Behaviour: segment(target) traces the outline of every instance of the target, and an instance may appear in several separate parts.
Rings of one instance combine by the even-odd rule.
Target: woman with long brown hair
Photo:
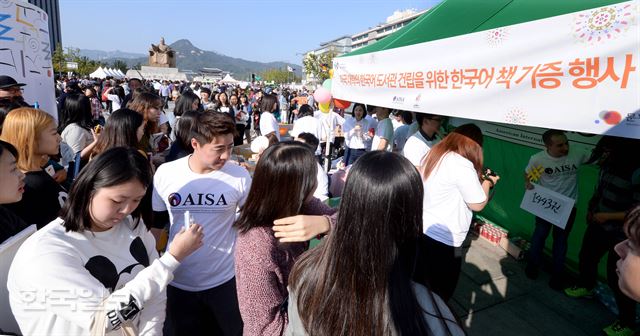
[[[337,223],[332,231],[319,246],[300,257],[290,274],[289,322],[286,335],[348,335],[353,336],[378,335],[464,335],[446,304],[426,287],[412,280],[415,267],[422,228],[422,208],[423,188],[419,174],[408,160],[394,153],[382,151],[374,151],[361,156],[354,164],[347,179],[341,202]]]
[[[316,188],[317,164],[312,150],[302,143],[294,142],[286,142],[273,145],[266,149],[257,164],[247,199],[234,226],[238,231],[235,254],[235,271],[239,306],[244,325],[244,335],[282,336],[286,324],[287,318],[286,302],[288,295],[287,287],[289,274],[295,261],[309,246],[308,241],[284,243],[279,242],[273,232],[274,221],[299,214],[312,215],[329,215],[336,212],[312,196]],[[329,221],[321,218],[317,225],[318,233],[328,232],[330,226]]]
[[[142,92],[134,96],[132,101],[128,103],[127,108],[135,111],[139,113],[143,116],[146,123],[144,134],[140,143],[140,149],[147,153],[155,153],[157,148],[154,148],[151,142],[151,136],[161,131],[159,126],[169,121],[161,110],[163,106],[163,100],[156,94],[148,92]]]
[[[450,299],[456,287],[461,268],[462,258],[461,247],[470,227],[473,211],[481,211],[487,203],[489,191],[500,178],[492,174],[483,174],[482,131],[474,124],[465,124],[457,128],[431,149],[423,161],[422,176],[425,190],[423,206],[423,246],[425,261],[421,263],[421,276],[430,285],[432,290],[438,294],[446,301]]]

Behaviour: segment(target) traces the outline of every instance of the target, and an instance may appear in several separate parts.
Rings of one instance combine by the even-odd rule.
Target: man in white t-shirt
[[[416,119],[419,126],[418,131],[411,136],[409,138],[404,145],[403,154],[411,163],[419,169],[421,168],[421,163],[423,159],[429,151],[431,147],[437,143],[436,135],[439,130],[444,118],[440,116],[430,114],[416,113]]]
[[[216,334],[216,330],[222,330],[224,335],[238,335],[242,333],[243,325],[238,306],[234,268],[234,254],[236,231],[232,228],[238,209],[245,201],[250,188],[251,180],[249,173],[243,168],[228,161],[233,147],[233,140],[236,130],[232,119],[228,114],[217,112],[205,112],[197,117],[192,134],[191,145],[194,150],[193,155],[161,165],[155,173],[153,195],[154,227],[159,228],[170,222],[168,247],[173,243],[173,239],[185,224],[187,211],[196,223],[200,224],[204,231],[204,246],[195,253],[186,258],[175,272],[175,276],[167,290],[167,323],[175,335],[207,335]]]
[[[577,179],[579,166],[587,162],[589,156],[588,152],[569,151],[569,142],[563,131],[555,130],[548,130],[542,136],[546,149],[532,156],[526,168],[525,177],[525,185],[527,189],[533,189],[532,180],[536,180],[539,185],[576,200],[577,196]],[[548,285],[554,289],[560,290],[564,288],[564,262],[567,249],[567,240],[576,215],[576,208],[574,207],[564,230],[538,217],[535,218],[536,226],[532,236],[531,247],[528,253],[528,264],[525,270],[526,275],[533,279],[537,278],[539,265],[546,238],[553,227],[553,274]]]
[[[378,124],[376,130],[372,143],[371,150],[377,150],[392,151],[393,142],[393,138],[394,132],[392,123],[389,117],[390,113],[389,109],[385,107],[380,107],[376,106],[374,110],[378,120]]]
[[[319,121],[318,130],[318,136],[320,143],[320,150],[323,157],[326,155],[326,146],[329,142],[329,154],[333,153],[335,141],[336,133],[335,131],[338,126],[342,127],[345,121],[345,119],[337,113],[332,110],[327,111],[329,112],[315,111],[313,116]],[[330,168],[330,163],[327,168],[331,169]]]

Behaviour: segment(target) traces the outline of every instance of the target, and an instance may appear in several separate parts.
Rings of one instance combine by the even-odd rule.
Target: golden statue
[[[174,68],[176,67],[175,52],[170,46],[166,45],[163,37],[162,36],[158,45],[151,44],[151,48],[149,50],[149,66],[158,67],[167,67]]]

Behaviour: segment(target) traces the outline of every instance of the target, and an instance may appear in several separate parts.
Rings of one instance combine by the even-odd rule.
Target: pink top
[[[235,271],[239,306],[244,325],[244,335],[281,335],[288,324],[287,311],[287,306],[283,304],[288,295],[287,287],[289,274],[296,260],[308,247],[308,242],[300,243],[279,243],[275,237],[271,227],[256,227],[243,234],[238,235],[235,252]],[[336,211],[315,198],[304,206],[301,213],[308,215],[334,215]],[[331,219],[332,227],[335,222],[335,215]]]

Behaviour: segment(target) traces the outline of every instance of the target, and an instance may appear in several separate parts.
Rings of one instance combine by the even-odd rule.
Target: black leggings
[[[423,234],[418,245],[420,249],[414,279],[418,282],[424,285],[428,285],[431,290],[437,294],[446,302],[451,298],[456,288],[461,270],[462,258],[462,247],[455,247],[444,244]]]

